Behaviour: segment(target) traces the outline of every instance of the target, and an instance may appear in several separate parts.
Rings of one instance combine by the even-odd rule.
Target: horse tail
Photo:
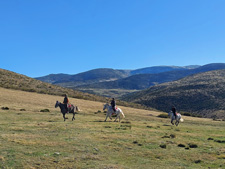
[[[76,107],[76,111],[80,111],[79,107],[78,106],[74,106]]]
[[[123,118],[125,118],[125,116],[122,110],[120,108],[121,115],[122,113]]]

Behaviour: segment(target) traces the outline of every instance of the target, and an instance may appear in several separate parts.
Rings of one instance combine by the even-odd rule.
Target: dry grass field
[[[62,101],[63,97],[0,88],[0,108],[5,107],[9,107],[9,110],[0,109],[0,168],[35,168],[39,169],[50,168],[63,168],[67,169],[71,168],[110,169],[126,169],[177,168],[225,168],[225,122],[208,119],[188,117],[183,116],[184,122],[177,127],[171,125],[170,120],[157,117],[161,112],[143,110],[125,107],[120,107],[123,111],[126,117],[120,123],[109,121],[104,123],[105,116],[102,109],[104,103],[69,98],[70,102],[78,106],[82,110],[75,116],[76,120],[71,122],[72,114],[67,115],[68,119],[64,122],[59,108],[54,108],[56,100]],[[51,112],[39,112],[44,109],[49,109]]]

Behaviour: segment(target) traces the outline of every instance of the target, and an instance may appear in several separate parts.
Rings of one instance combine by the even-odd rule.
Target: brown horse
[[[67,111],[65,107],[65,105],[58,101],[56,101],[55,108],[60,107],[61,111],[61,112],[63,115],[64,121],[69,118],[64,117],[66,116],[64,115],[69,112],[70,113],[72,113],[73,114],[72,121],[76,119],[75,118],[76,111],[79,111],[79,109],[76,105],[75,107],[72,103],[68,108],[68,112]]]

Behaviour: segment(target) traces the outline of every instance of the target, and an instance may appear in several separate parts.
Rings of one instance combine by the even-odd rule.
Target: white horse
[[[103,110],[107,109],[106,117],[105,122],[109,116],[110,120],[111,119],[113,118],[111,117],[114,112],[112,108],[112,106],[111,106],[107,103],[105,104],[104,105]],[[115,114],[116,112],[116,118],[114,122],[116,122],[117,118],[119,118],[119,123],[120,121],[120,114],[122,114],[122,115],[125,119],[125,116],[123,112],[120,108],[117,108]]]
[[[176,120],[175,124],[177,127],[179,123],[179,122],[183,122],[184,120],[182,118],[180,113],[177,113],[177,115],[176,119],[175,118],[175,117],[172,111],[171,111],[167,114],[169,115],[171,119],[171,122],[174,126],[173,120],[175,120]]]

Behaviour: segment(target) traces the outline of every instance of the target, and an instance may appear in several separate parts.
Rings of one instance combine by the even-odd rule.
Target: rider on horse
[[[68,114],[68,106],[69,100],[67,95],[66,93],[64,99],[63,103],[65,108]]]
[[[173,113],[175,117],[176,120],[177,117],[176,110],[175,106],[172,106],[171,110]]]
[[[116,103],[114,98],[112,98],[111,105],[114,112],[115,114],[116,110]]]

